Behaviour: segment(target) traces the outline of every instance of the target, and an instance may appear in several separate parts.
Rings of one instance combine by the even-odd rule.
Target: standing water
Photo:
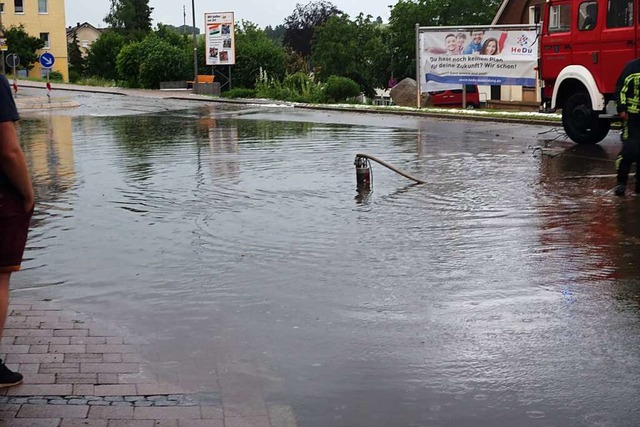
[[[551,142],[559,156],[539,156],[543,127],[348,113],[302,112],[290,109],[236,110],[207,107],[124,116],[46,115],[23,119],[21,134],[40,199],[29,242],[24,272],[14,278],[15,295],[56,299],[68,306],[115,323],[146,340],[145,355],[161,378],[205,392],[220,392],[220,375],[233,370],[256,387],[267,404],[290,406],[299,426],[633,426],[640,417],[640,266],[640,197],[613,198],[613,162],[618,146],[614,136],[595,147],[575,147],[565,142]],[[375,155],[428,182],[419,186],[374,164],[373,193],[356,194],[354,155],[360,152]]]

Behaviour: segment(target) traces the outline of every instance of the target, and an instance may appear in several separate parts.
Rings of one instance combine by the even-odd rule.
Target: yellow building
[[[68,81],[68,64],[65,7],[64,0],[1,0],[0,7],[2,11],[2,27],[7,28],[14,26],[24,25],[25,30],[30,36],[42,38],[45,42],[45,46],[39,53],[51,53],[55,58],[55,62],[51,70],[60,72],[63,76],[65,81]],[[39,63],[36,63],[34,67],[28,74],[32,77],[39,77],[45,75]]]

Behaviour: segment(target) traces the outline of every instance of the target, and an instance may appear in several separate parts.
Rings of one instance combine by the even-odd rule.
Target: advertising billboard
[[[205,13],[205,56],[207,65],[235,65],[236,56],[235,53],[235,31],[234,12],[224,12],[220,13]]]
[[[421,30],[419,34],[419,60],[422,86],[461,84],[535,86],[538,49],[536,32],[526,29],[500,29],[490,28],[459,31],[448,29],[429,28]]]

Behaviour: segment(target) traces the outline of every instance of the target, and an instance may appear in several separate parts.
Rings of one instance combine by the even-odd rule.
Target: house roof
[[[534,10],[537,6],[544,4],[545,0],[502,0],[501,4],[493,19],[492,25],[513,24],[533,24],[530,20],[531,16],[529,11],[533,6]]]
[[[66,31],[67,35],[67,36],[71,36],[74,32],[74,31],[78,31],[80,29],[84,28],[88,28],[100,33],[103,32],[103,29],[97,28],[87,22],[83,23],[78,22],[76,26],[72,27],[68,27]]]

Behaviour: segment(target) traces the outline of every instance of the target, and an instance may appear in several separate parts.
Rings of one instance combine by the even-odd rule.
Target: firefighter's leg
[[[617,178],[616,195],[623,195],[627,185],[628,177],[632,164],[638,157],[640,149],[640,117],[630,117],[628,121],[623,122],[623,136],[622,149],[616,161]]]

